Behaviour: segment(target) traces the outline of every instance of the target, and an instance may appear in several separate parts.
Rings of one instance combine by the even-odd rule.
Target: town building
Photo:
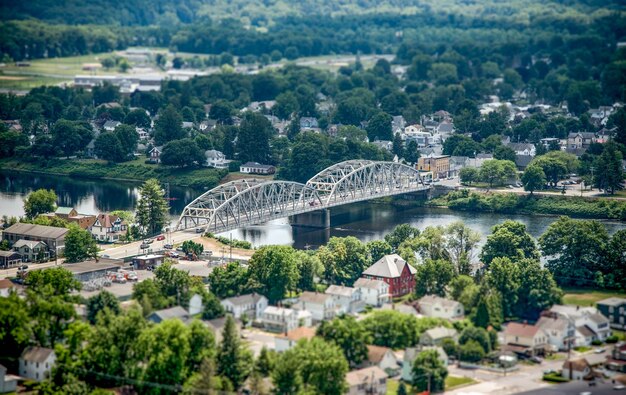
[[[387,392],[387,375],[383,370],[376,366],[365,368],[348,372],[346,376],[346,381],[348,386],[347,395],[385,395]]]
[[[132,264],[135,269],[139,269],[143,270],[149,267],[156,267],[162,264],[164,260],[164,255],[158,254],[146,254],[148,255],[137,256],[132,259]]]
[[[370,279],[383,281],[389,285],[389,292],[392,297],[399,297],[413,292],[415,287],[415,277],[416,269],[410,265],[397,254],[393,254],[384,256],[363,272],[362,277],[366,279]]]
[[[595,138],[595,134],[590,132],[574,132],[568,134],[567,141],[566,151],[575,154],[581,154],[593,143]]]
[[[67,228],[63,228],[48,226],[23,223],[17,223],[2,231],[2,239],[7,241],[13,246],[18,240],[41,241],[45,243],[51,256],[52,257],[63,252],[65,241],[65,236],[68,230]]]
[[[576,329],[576,337],[575,342],[576,346],[589,346],[593,340],[604,340],[611,335],[610,321],[604,316],[594,307],[584,307],[568,305],[554,305],[547,311],[542,313],[542,316],[554,317],[555,316],[566,318],[574,322]]]
[[[389,285],[385,281],[373,279],[360,278],[354,283],[354,287],[359,290],[361,299],[365,304],[370,306],[379,307],[391,301],[391,295],[389,289]]]
[[[186,323],[190,318],[190,314],[187,310],[180,306],[175,306],[170,308],[155,311],[148,315],[147,320],[157,324],[166,320],[171,319],[178,319]]]
[[[20,254],[16,251],[4,251],[0,250],[0,268],[6,269],[18,265],[22,263],[22,258]]]
[[[56,360],[56,356],[54,350],[42,347],[28,347],[24,351],[19,359],[19,375],[28,379],[38,381],[43,381],[49,377]]]
[[[224,299],[220,302],[225,311],[233,315],[235,318],[240,319],[245,314],[249,320],[260,320],[262,313],[268,306],[268,300],[265,296],[255,293],[243,295]]]
[[[557,350],[562,351],[566,351],[574,347],[576,335],[576,328],[573,321],[563,317],[553,316],[555,317],[547,317],[543,316],[538,321],[536,325],[542,329],[548,336],[548,343]]]
[[[611,326],[613,328],[622,330],[626,329],[626,298],[611,297],[597,302],[597,307],[601,314],[608,318]]]
[[[439,155],[432,157],[421,157],[418,159],[417,168],[419,171],[426,172],[432,172],[434,179],[443,178],[447,178],[449,174],[450,170],[450,155]]]
[[[89,228],[90,232],[95,239],[100,242],[112,243],[123,239],[126,235],[128,228],[127,224],[123,219],[116,215],[106,213],[104,214],[99,214],[94,222]]]
[[[363,367],[376,366],[386,372],[389,371],[394,371],[398,369],[398,362],[396,357],[394,353],[390,348],[373,345],[367,345],[368,355],[367,359],[363,363]]]
[[[462,304],[456,301],[437,296],[438,295],[426,295],[421,298],[418,301],[419,310],[424,316],[447,319],[462,319],[464,316],[464,308]]]
[[[360,291],[356,288],[338,285],[330,285],[324,293],[331,296],[334,304],[337,308],[337,314],[355,314],[365,309],[365,303],[361,301]]]
[[[512,322],[507,324],[504,331],[504,339],[505,349],[519,354],[523,354],[529,356],[542,355],[545,353],[548,342],[548,337],[544,330],[542,330],[538,325],[530,325],[526,323],[520,323]]]
[[[450,339],[454,341],[458,341],[458,332],[453,328],[448,328],[442,326],[438,327],[432,328],[423,332],[420,337],[419,344],[425,346],[440,346],[445,339]]]
[[[203,306],[204,308],[203,299],[201,295],[196,293],[192,295],[189,301],[188,311],[190,316],[194,316],[203,312]]]
[[[299,340],[304,339],[310,340],[315,336],[316,332],[315,328],[304,327],[300,327],[285,333],[275,336],[275,351],[279,352],[283,352],[288,350],[294,347]]]
[[[0,394],[9,393],[15,393],[17,389],[17,384],[19,377],[14,375],[8,374],[6,367],[0,364]]]
[[[334,302],[333,296],[329,294],[305,291],[300,296],[297,303],[294,304],[294,309],[308,311],[312,315],[312,319],[317,322],[334,318],[337,314],[338,309]]]
[[[278,332],[286,333],[300,327],[312,327],[312,316],[310,312],[305,310],[298,310],[287,308],[272,306],[268,306],[263,312],[261,316],[261,322],[266,330]]]
[[[562,377],[566,378],[570,380],[582,380],[591,377],[593,372],[592,368],[584,357],[579,359],[571,359],[564,362],[562,368]]]
[[[536,148],[534,144],[528,143],[509,143],[507,146],[512,149],[515,153],[516,155],[525,156],[529,156],[534,157],[536,154]]]
[[[13,251],[19,254],[24,262],[42,262],[46,261],[50,259],[50,252],[47,245],[41,241],[34,241],[21,239],[13,244]]]
[[[275,167],[270,165],[261,164],[257,162],[246,162],[240,166],[240,172],[246,174],[252,174],[269,175],[275,173]]]
[[[152,163],[160,163],[161,161],[160,157],[161,157],[162,152],[163,148],[162,146],[154,146],[149,152],[149,161]]]
[[[615,346],[611,352],[611,355],[607,357],[605,365],[606,365],[607,369],[623,373],[626,373],[626,343],[622,343]]]
[[[123,259],[99,258],[96,260],[94,259],[76,263],[62,265],[64,268],[72,273],[75,279],[81,282],[85,282],[106,277],[108,273],[117,272],[123,267],[124,263]]]
[[[228,169],[230,162],[222,152],[217,150],[206,150],[205,153],[206,163],[205,161],[205,166],[220,169]]]
[[[108,132],[113,132],[117,126],[121,125],[121,122],[117,121],[109,120],[110,121],[106,121],[103,126],[103,129]]]

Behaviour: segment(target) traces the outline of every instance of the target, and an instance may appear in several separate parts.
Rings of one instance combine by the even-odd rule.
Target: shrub
[[[560,374],[553,372],[554,373],[550,373],[543,376],[543,380],[545,381],[559,383],[567,382],[570,380],[566,378],[561,376]]]
[[[591,344],[595,346],[597,346],[602,345],[602,341],[597,339],[593,340]]]
[[[614,335],[613,335],[606,338],[605,341],[608,344],[614,344],[618,342],[619,340],[618,336]]]
[[[459,360],[467,362],[477,362],[481,361],[484,357],[485,353],[482,346],[478,342],[474,340],[470,340],[460,347],[460,351]]]

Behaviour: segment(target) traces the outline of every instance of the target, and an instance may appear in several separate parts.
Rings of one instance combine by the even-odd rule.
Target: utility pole
[[[229,262],[232,262],[232,248],[233,250],[232,243],[232,231],[230,234],[229,255]]]

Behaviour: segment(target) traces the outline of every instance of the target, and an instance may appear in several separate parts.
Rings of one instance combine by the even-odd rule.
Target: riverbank
[[[626,221],[626,201],[603,198],[577,197],[558,195],[554,196],[544,195],[539,196],[521,195],[513,193],[499,192],[475,192],[467,190],[458,190],[430,200],[418,203],[428,207],[439,207],[462,211],[486,212],[534,215],[565,215],[573,217],[612,220]]]
[[[40,160],[32,162],[5,159],[0,161],[0,171],[12,171],[67,176],[79,178],[130,181],[144,181],[151,178],[155,178],[162,182],[166,182],[172,185],[186,187],[203,190],[215,187],[226,174],[226,170],[203,168],[182,169],[153,164],[145,164],[143,158],[132,161],[120,163],[109,163],[105,161],[92,159],[53,159],[46,161]]]

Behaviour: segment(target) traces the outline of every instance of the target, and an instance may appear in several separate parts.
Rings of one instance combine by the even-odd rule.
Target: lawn
[[[452,390],[452,389],[476,383],[474,379],[467,377],[451,376],[447,376],[445,383],[445,389],[448,390]]]
[[[626,293],[622,293],[615,291],[604,291],[585,289],[564,289],[564,293],[563,302],[566,304],[570,304],[582,306],[594,306],[599,301],[611,297],[626,297]]]
[[[584,353],[589,351],[592,350],[592,347],[586,346],[576,346],[578,347],[574,347],[574,350],[581,353]]]

